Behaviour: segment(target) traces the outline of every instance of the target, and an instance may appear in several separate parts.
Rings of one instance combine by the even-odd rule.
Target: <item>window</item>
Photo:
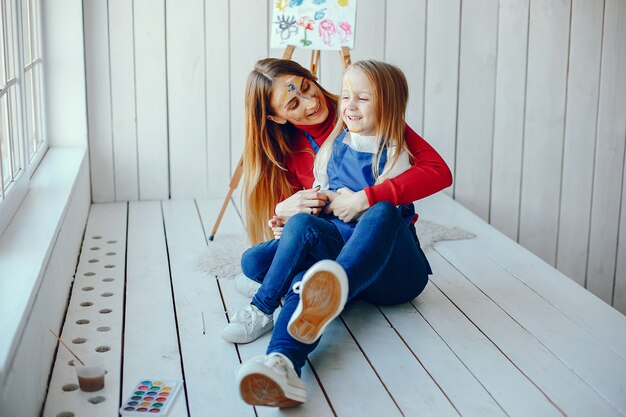
[[[48,148],[43,126],[42,72],[41,45],[40,0],[0,0],[0,173],[0,235],[3,232],[26,192],[29,179]]]

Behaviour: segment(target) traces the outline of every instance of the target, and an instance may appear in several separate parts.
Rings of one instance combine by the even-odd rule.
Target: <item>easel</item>
[[[229,190],[221,208],[220,212],[209,237],[209,241],[213,241],[226,209],[234,191],[239,184],[243,171],[243,154],[239,161],[229,184]],[[313,75],[317,76],[318,67],[320,56],[320,50],[311,50],[310,71]],[[351,64],[350,51],[347,47],[343,47],[339,52],[340,58],[344,69],[348,67]],[[284,59],[291,59],[295,49],[295,45],[288,45],[285,50],[282,57]]]

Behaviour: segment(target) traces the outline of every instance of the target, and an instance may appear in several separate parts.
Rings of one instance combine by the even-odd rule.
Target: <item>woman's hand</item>
[[[268,222],[268,226],[272,229],[274,236],[275,239],[280,239],[285,224],[281,219],[276,216],[273,216]]]
[[[367,197],[364,191],[362,190],[356,193],[347,188],[340,188],[331,198],[331,202],[327,209],[327,211],[331,212],[341,220],[345,222],[350,222],[356,219],[365,211],[370,207]]]
[[[328,199],[328,197],[319,191],[319,186],[311,189],[301,190],[281,202],[277,204],[275,211],[276,215],[284,222],[295,214],[302,213],[307,213],[316,215],[320,213],[325,206]]]

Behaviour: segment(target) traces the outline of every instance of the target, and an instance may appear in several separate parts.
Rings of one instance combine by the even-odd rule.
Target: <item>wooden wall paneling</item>
[[[541,2],[531,2],[530,10],[529,43],[524,147],[523,156],[523,173],[520,220],[520,243],[552,265],[555,264],[559,209],[559,202],[567,77],[567,67],[570,18],[570,0],[552,0]]]
[[[409,100],[407,108],[407,123],[416,131],[421,134],[423,130],[425,56],[426,40],[426,0],[398,0],[387,2],[386,14],[385,61],[400,67],[406,75],[409,86]],[[409,30],[411,35],[407,36]]]
[[[498,27],[498,0],[474,0],[465,2],[461,12],[461,24],[457,134],[455,198],[483,219],[488,220],[489,215],[494,109],[496,62]]]
[[[243,151],[245,129],[244,104],[245,86],[248,75],[257,61],[268,56],[269,50],[268,7],[270,3],[265,0],[253,0],[242,2],[230,2],[229,26],[230,48],[230,89],[231,137],[230,150],[231,166],[235,167]]]
[[[460,0],[441,0],[427,3],[426,63],[424,95],[424,126],[423,133],[430,143],[438,151],[454,173],[456,140],[459,50],[460,17],[461,9]],[[451,193],[452,189],[445,191]]]
[[[134,0],[135,72],[138,168],[139,186],[139,198],[143,200],[164,199],[169,197],[168,119],[167,110],[165,7],[165,0]]]
[[[530,0],[500,0],[498,24],[498,44],[496,72],[496,85],[495,98],[490,212],[489,222],[512,239],[517,240],[518,234],[520,195],[522,176],[522,152],[524,133],[524,113],[526,90],[526,68],[528,44],[528,21]]]
[[[206,130],[208,177],[208,197],[224,197],[228,191],[229,179],[236,166],[231,164],[230,147],[231,138],[230,131],[230,119],[228,114],[230,94],[229,30],[229,0],[220,0],[211,2],[209,6],[205,6],[205,53],[206,71],[205,75],[206,101]],[[233,154],[233,159],[239,156]]]
[[[604,3],[599,1],[586,2],[574,1],[572,5],[572,19],[570,35],[570,49],[564,144],[563,149],[563,178],[562,182],[556,267],[579,284],[584,285],[586,271],[589,236],[589,222],[591,206],[597,114]]]
[[[618,239],[616,271],[612,305],[623,314],[626,314],[626,169],[624,169],[622,184],[622,194],[620,220],[620,226]]]
[[[342,86],[343,68],[343,64],[339,56],[338,51],[321,51],[319,67],[319,75],[321,84],[323,85],[325,89],[334,94],[339,95],[341,91]],[[355,34],[358,40],[358,27]],[[352,63],[354,59],[351,54]],[[359,13],[357,9],[357,15]]]
[[[109,0],[109,35],[111,87],[112,126],[115,169],[116,201],[133,200],[139,200],[138,162],[137,157],[137,134],[135,100],[134,32],[133,27],[133,3],[123,0]]]
[[[208,175],[206,141],[205,81],[204,12],[205,3],[201,0],[166,0],[167,72],[170,172],[170,196],[175,199],[207,196],[207,179]]]
[[[615,273],[620,206],[624,165],[626,125],[626,78],[623,73],[626,68],[626,4],[620,0],[606,0],[605,7],[604,36],[600,84],[593,193],[591,217],[589,255],[586,288],[608,303],[612,301]]]
[[[383,60],[385,52],[386,2],[378,0],[358,0],[356,19],[355,47],[351,55],[352,63],[361,59],[372,59]]]
[[[98,203],[115,201],[115,192],[113,150],[111,119],[111,111],[109,47],[108,14],[107,3],[96,0],[84,0],[83,5],[85,36],[86,93],[87,97],[90,166],[91,172],[91,186],[93,202]]]

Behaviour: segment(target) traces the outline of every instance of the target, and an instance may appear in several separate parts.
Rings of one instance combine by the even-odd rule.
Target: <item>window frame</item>
[[[18,209],[29,188],[30,180],[48,150],[48,140],[45,127],[44,92],[43,84],[44,70],[44,60],[42,54],[42,0],[0,0],[0,8],[2,12],[0,24],[0,53],[5,55],[0,58],[0,65],[5,65],[0,71],[0,89],[0,106],[6,97],[7,110],[0,113],[0,117],[8,121],[10,134],[7,139],[12,142],[10,158],[18,168],[18,172],[9,173],[9,184],[5,191],[4,174],[0,157],[0,237]],[[35,134],[38,135],[34,144],[34,151],[31,156],[29,144]],[[30,90],[26,85],[30,76]],[[35,119],[35,127],[31,126]],[[7,32],[12,29],[11,35]]]

